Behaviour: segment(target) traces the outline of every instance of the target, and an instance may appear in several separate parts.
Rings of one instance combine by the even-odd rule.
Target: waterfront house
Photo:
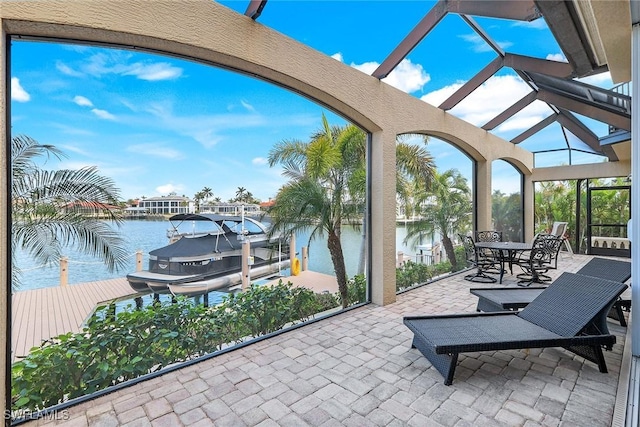
[[[244,212],[245,215],[256,215],[260,213],[260,209],[259,205],[239,202],[204,202],[200,205],[200,209],[199,213],[212,213],[214,214],[238,216]]]
[[[81,201],[76,201],[67,204],[61,209],[65,213],[72,213],[70,212],[81,214],[84,216],[93,216],[99,218],[103,215],[102,212],[104,208],[97,206],[93,203]],[[107,205],[107,209],[113,212],[120,213],[124,210],[121,206],[113,205]]]
[[[147,210],[149,214],[156,215],[171,215],[183,213],[195,213],[195,204],[189,197],[171,195],[169,196],[165,196],[145,198],[139,199],[138,208],[145,209]]]

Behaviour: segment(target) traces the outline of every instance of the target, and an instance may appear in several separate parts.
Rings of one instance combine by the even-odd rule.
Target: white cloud
[[[262,157],[257,157],[253,159],[252,160],[252,164],[260,166],[265,165],[268,163],[267,159]]]
[[[179,160],[184,158],[183,153],[177,150],[159,145],[160,144],[150,143],[148,144],[138,144],[129,146],[126,150],[133,153],[142,154],[146,157],[156,157],[174,160]]]
[[[249,128],[255,128],[274,124],[272,120],[268,120],[263,116],[259,114],[224,114],[175,116],[171,103],[156,103],[145,106],[144,109],[154,117],[153,124],[156,128],[160,127],[189,137],[200,143],[204,147],[208,149],[225,140],[228,131]],[[296,116],[292,117],[282,118],[289,123],[295,123],[291,120],[296,120]]]
[[[73,69],[67,65],[60,61],[56,61],[56,69],[62,73],[63,74],[74,77],[80,77],[84,76],[84,74],[80,72]]]
[[[337,60],[341,62],[343,62],[343,57],[342,53],[339,52],[332,55],[331,56],[332,58]]]
[[[30,101],[30,94],[22,87],[18,78],[14,76],[11,80],[11,99],[18,102],[26,102]]]
[[[175,193],[178,194],[182,192],[185,186],[181,185],[177,185],[169,183],[156,187],[156,189],[155,189],[159,194],[163,195],[167,195],[171,193]]]
[[[93,103],[87,98],[83,96],[82,96],[79,95],[75,96],[73,100],[74,102],[75,103],[80,106],[93,107]]]
[[[577,80],[584,83],[603,88],[609,89],[613,87],[613,83],[610,72],[607,71],[599,74],[586,77]]]
[[[425,95],[421,97],[422,100],[432,105],[437,107],[459,89],[464,83],[462,80],[451,85],[445,86],[440,89],[436,90]]]
[[[550,110],[547,115],[535,113],[526,113],[523,111],[505,122],[496,129],[497,133],[510,131],[517,130],[521,130],[528,129],[540,122],[550,114]]]
[[[549,28],[546,22],[543,18],[538,18],[532,21],[515,21],[512,26],[517,27],[523,27],[540,30]]]
[[[250,104],[246,101],[245,100],[241,100],[241,105],[247,110],[251,112],[255,112],[255,108]]]
[[[110,120],[115,120],[115,116],[107,111],[101,109],[93,108],[91,111],[97,116],[100,118]]]
[[[92,136],[96,135],[91,131],[86,129],[77,128],[77,127],[62,123],[52,123],[52,126],[60,130],[62,133],[70,135],[87,136]]]
[[[132,58],[132,54],[122,51],[110,51],[97,53],[92,56],[80,66],[83,72],[99,78],[105,75],[111,74],[127,76],[133,76],[139,79],[148,81],[171,80],[178,78],[182,75],[183,69],[175,66],[167,62],[141,62],[129,63],[128,61]],[[57,67],[62,71],[64,70],[75,73],[72,69],[61,64]]]
[[[489,52],[494,52],[493,48],[481,37],[475,33],[470,34],[465,34],[457,36],[473,45],[470,47],[474,52],[478,53]],[[495,41],[496,44],[503,49],[506,49],[514,44],[508,41]]]
[[[563,62],[567,63],[568,61],[564,55],[565,54],[560,53],[557,53],[553,54],[548,54],[546,57],[547,60],[550,60],[559,62]]]
[[[142,63],[136,63],[126,66],[126,70],[121,74],[126,75],[132,75],[142,80],[152,81],[167,80],[171,80],[179,78],[182,74],[182,69],[174,66],[168,63],[161,63],[146,64]]]
[[[403,59],[398,65],[383,81],[407,93],[411,93],[422,89],[426,83],[430,81],[430,75],[426,73],[422,65],[413,63],[408,59]],[[376,62],[367,62],[362,64],[356,64],[352,63],[351,66],[370,75],[381,65]]]
[[[533,90],[524,81],[513,75],[505,76],[494,76],[484,83],[450,111],[454,115],[477,126],[482,126]],[[548,110],[543,103],[534,103],[519,113],[514,119],[504,123],[499,130],[502,131],[520,129],[526,129],[539,121],[548,114]],[[435,106],[439,105],[463,85],[463,81],[451,85],[425,95],[420,99]]]

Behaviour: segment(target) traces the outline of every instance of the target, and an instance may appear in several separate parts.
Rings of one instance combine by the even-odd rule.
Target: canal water
[[[68,270],[68,280],[69,284],[81,283],[123,277],[127,274],[135,271],[135,255],[137,251],[142,251],[144,268],[148,267],[148,252],[168,244],[167,232],[171,225],[169,221],[129,220],[123,222],[118,230],[126,241],[127,253],[127,268],[110,273],[101,261],[77,250],[69,250],[63,254],[69,259]],[[26,253],[19,251],[15,254],[16,265],[21,271],[21,285],[17,290],[24,290],[58,286],[60,273],[58,264],[47,267],[39,267],[35,266],[32,258]],[[309,244],[307,233],[296,235],[296,251],[299,255],[303,246],[308,247],[309,261],[309,269],[321,273],[333,275],[334,271],[330,256],[326,244],[326,236],[317,238]],[[347,266],[347,273],[349,277],[356,275],[362,239],[361,231],[350,227],[344,227],[342,238],[343,249]],[[414,255],[416,250],[408,247],[402,243],[406,233],[404,226],[398,226],[396,232],[396,252],[402,251],[406,254]]]

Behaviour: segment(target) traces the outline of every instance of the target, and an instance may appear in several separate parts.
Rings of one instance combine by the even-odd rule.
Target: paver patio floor
[[[376,426],[610,426],[612,422],[626,330],[613,320],[609,320],[610,331],[619,337],[612,351],[605,352],[609,373],[603,375],[594,364],[559,348],[469,353],[460,356],[453,384],[445,387],[442,377],[418,351],[411,348],[412,333],[401,323],[404,315],[474,312],[477,298],[469,293],[469,287],[514,286],[516,277],[507,274],[503,286],[466,282],[461,274],[400,294],[395,303],[383,307],[370,305],[349,311],[111,393],[66,409],[67,421],[39,419],[25,425],[109,426]],[[560,256],[556,277],[562,271],[576,271],[590,259],[586,255]]]

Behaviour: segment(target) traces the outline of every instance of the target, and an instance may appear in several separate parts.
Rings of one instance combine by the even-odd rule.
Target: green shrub
[[[457,267],[456,272],[464,269],[468,267],[467,266],[466,256],[464,246],[461,245],[459,246],[454,247],[454,251],[456,260]]]
[[[179,297],[175,303],[161,303],[137,310],[131,307],[115,316],[113,307],[104,307],[96,311],[82,332],[60,335],[35,348],[23,359],[12,365],[12,409],[17,411],[42,409],[79,396],[88,394],[160,369],[171,364],[195,358],[220,349],[225,345],[241,342],[248,337],[255,337],[279,330],[287,324],[307,320],[322,308],[317,296],[310,289],[293,287],[291,283],[283,284],[281,280],[276,286],[253,286],[244,292],[227,296],[220,305],[209,307],[194,304],[189,300]]]
[[[396,290],[399,291],[410,287],[414,285],[427,282],[432,278],[434,269],[425,264],[417,263],[410,261],[406,261],[401,267],[396,269]]]
[[[319,294],[315,294],[316,300],[320,307],[318,311],[321,312],[329,310],[334,308],[341,304],[339,302],[338,294],[332,294],[327,291]]]
[[[357,304],[366,301],[366,295],[367,283],[366,279],[364,275],[357,275],[348,281],[347,286],[347,293],[348,297],[349,305]]]

